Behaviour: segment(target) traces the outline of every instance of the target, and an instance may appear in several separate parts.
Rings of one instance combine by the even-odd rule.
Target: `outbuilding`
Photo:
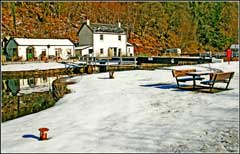
[[[43,39],[23,38],[11,38],[8,42],[6,46],[6,52],[7,60],[15,61],[16,60],[29,61],[38,60],[42,60],[45,56],[49,59],[59,59],[57,58],[63,59],[67,59],[72,56],[75,56],[74,49],[74,44],[68,39]]]

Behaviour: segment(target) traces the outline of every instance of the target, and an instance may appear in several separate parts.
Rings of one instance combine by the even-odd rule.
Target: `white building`
[[[20,38],[11,38],[7,44],[6,47],[7,58],[8,60],[12,60],[12,58],[19,58],[24,61],[27,60],[27,61],[34,60],[39,60],[44,56],[51,58],[57,57],[62,59],[66,59],[71,56],[74,56],[74,44],[68,39],[40,39]]]
[[[232,57],[239,57],[239,55],[240,49],[239,44],[232,44],[230,47],[230,48],[232,51]]]
[[[103,24],[92,24],[88,19],[87,22],[82,25],[78,33],[79,39],[79,47],[76,47],[76,52],[79,52],[79,56],[89,55],[90,56],[99,57],[128,56],[134,56],[134,53],[133,46],[127,42],[127,37],[126,33],[123,28],[122,28],[120,23],[117,24],[119,25]]]

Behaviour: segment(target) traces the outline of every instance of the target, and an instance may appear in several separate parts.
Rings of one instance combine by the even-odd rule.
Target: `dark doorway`
[[[26,50],[27,50],[26,53],[27,62],[28,61],[33,60],[35,56],[35,52],[34,54],[35,50],[33,46],[29,46]]]

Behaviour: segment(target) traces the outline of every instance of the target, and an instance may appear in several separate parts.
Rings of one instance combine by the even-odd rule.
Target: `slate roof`
[[[107,24],[102,24],[94,23],[90,23],[92,24],[88,25],[91,30],[95,33],[99,32],[114,33],[125,33],[125,30],[117,25]]]

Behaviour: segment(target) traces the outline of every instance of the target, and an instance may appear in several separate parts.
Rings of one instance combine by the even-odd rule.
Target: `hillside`
[[[233,43],[237,43],[238,35],[238,2],[232,2],[164,2],[113,2],[2,2],[2,37],[9,36],[39,38],[69,38],[74,42],[78,42],[77,34],[83,22],[89,17],[91,23],[107,23],[116,24],[121,21],[123,27],[127,30],[129,42],[135,45],[136,55],[158,55],[162,49],[180,47],[184,53],[195,53],[209,50],[215,52],[223,51],[228,46]]]

